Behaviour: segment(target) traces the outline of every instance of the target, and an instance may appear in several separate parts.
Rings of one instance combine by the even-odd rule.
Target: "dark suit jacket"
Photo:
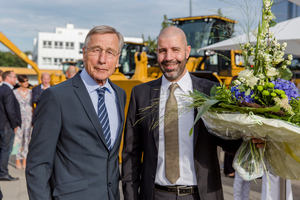
[[[13,129],[17,127],[17,126],[21,127],[21,118],[20,107],[18,102],[13,92],[10,88],[10,87],[5,84],[3,84],[0,88],[0,131],[5,131],[5,128],[9,128]]]
[[[151,124],[158,121],[158,112],[152,112],[148,118],[144,118],[139,124],[135,122],[148,113],[141,114],[140,108],[145,108],[154,104],[149,100],[159,99],[160,95],[161,77],[157,80],[139,85],[134,87],[131,94],[131,98],[127,118],[124,139],[124,146],[122,158],[122,172],[123,189],[125,200],[150,200],[153,193],[157,164],[159,128],[151,129]],[[205,127],[202,120],[199,120],[194,128],[194,160],[198,189],[201,200],[219,200],[223,199],[223,195],[218,157],[217,156],[217,147],[218,145],[231,152],[235,152],[242,141],[226,141],[216,137],[209,133]],[[211,87],[216,83],[204,79],[201,79],[191,75],[193,87],[192,88],[209,95]],[[141,162],[142,152],[144,152],[143,163]],[[195,109],[195,117],[197,112]],[[140,192],[137,191],[140,187]]]
[[[111,82],[110,83],[117,95],[121,119],[120,128],[117,139],[111,152],[108,151],[100,123],[89,95],[79,73],[77,73],[74,77],[58,85],[51,87],[43,92],[37,111],[31,140],[27,160],[26,174],[28,193],[31,200],[48,200],[52,199],[61,200],[82,200],[86,199],[101,200],[112,200],[119,199],[119,183],[120,177],[118,157],[120,143],[122,135],[122,130],[124,123],[124,110],[126,99],[125,91]]]
[[[39,84],[39,85],[33,88],[32,89],[32,103],[34,103],[38,104],[40,100],[41,95],[44,90],[42,89],[41,88],[41,84]]]

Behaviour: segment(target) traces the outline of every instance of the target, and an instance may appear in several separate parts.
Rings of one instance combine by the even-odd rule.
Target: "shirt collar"
[[[190,75],[188,71],[187,71],[185,75],[177,82],[171,82],[166,79],[164,75],[162,77],[162,82],[161,87],[162,93],[166,93],[168,90],[169,86],[173,83],[177,83],[182,91],[186,94],[189,94],[189,90],[190,92],[192,89],[192,83]]]
[[[106,87],[106,91],[109,91],[107,92],[112,93],[113,88],[112,87],[109,83],[107,78],[105,84],[103,86],[99,86],[99,84],[89,75],[85,69],[86,68],[83,68],[81,73],[80,74],[81,77],[87,89],[88,93],[90,93],[96,91],[96,89],[104,87]]]
[[[41,85],[41,89],[44,89],[44,87],[42,83]],[[50,85],[49,86],[50,88]]]
[[[3,81],[3,84],[7,84],[5,85],[9,86],[10,89],[13,89],[14,88],[13,85],[10,84],[10,83]]]

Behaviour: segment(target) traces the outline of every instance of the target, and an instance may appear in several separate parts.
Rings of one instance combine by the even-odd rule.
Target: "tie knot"
[[[169,86],[170,93],[174,93],[175,89],[176,89],[180,86],[176,83],[172,84]]]
[[[100,88],[99,89],[98,87],[97,92],[100,97],[104,96],[106,88],[104,87]]]

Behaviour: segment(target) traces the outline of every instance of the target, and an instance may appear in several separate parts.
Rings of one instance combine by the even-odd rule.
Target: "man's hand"
[[[255,143],[258,148],[264,148],[265,146],[265,142],[267,142],[261,139],[252,137],[252,143]]]
[[[16,132],[18,128],[19,127],[15,127],[14,129],[14,133],[16,133]]]

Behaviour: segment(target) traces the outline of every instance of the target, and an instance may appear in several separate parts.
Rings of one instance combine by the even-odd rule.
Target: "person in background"
[[[66,71],[66,78],[69,79],[73,77],[77,72],[77,68],[75,66],[71,65],[71,67],[70,65]]]
[[[234,188],[234,199],[237,200],[249,200],[249,196],[251,187],[251,181],[242,180],[244,179],[237,173],[236,172],[234,179],[233,190]]]
[[[50,83],[51,77],[50,79],[50,74],[45,72],[41,76],[41,81],[42,83],[32,89],[32,105],[34,109],[33,116],[32,121],[32,125],[34,124],[34,120],[33,120],[36,113],[36,109],[35,109],[38,105],[40,100],[41,95],[43,92],[45,90],[50,87]]]
[[[226,177],[233,178],[235,177],[235,171],[233,167],[232,166],[233,161],[234,157],[235,156],[226,152],[224,152],[224,173]]]
[[[279,200],[281,199],[280,194],[281,189],[279,188],[283,187],[279,184],[281,183],[280,178],[279,176],[273,175],[272,174],[268,172],[268,177],[266,173],[267,172],[265,172],[262,178],[262,183],[261,200]],[[286,194],[285,199],[288,200],[293,200],[292,186],[290,180],[282,180],[285,181],[286,190]]]
[[[3,83],[2,76],[3,72],[0,68],[0,87]]]
[[[121,50],[124,44],[123,36],[112,27],[103,25],[94,27],[87,35],[84,43],[83,54],[84,69],[73,77],[44,91],[37,109],[37,115],[33,118],[35,122],[27,158],[26,176],[28,192],[30,200],[110,200],[120,200],[119,183],[120,179],[119,164],[119,151],[125,118],[124,111],[126,100],[126,94],[124,90],[113,83],[109,79],[117,67]]]
[[[43,91],[50,87],[50,74],[48,73],[43,73],[41,76],[41,81],[42,83],[32,89],[32,103],[35,103],[37,106],[40,100],[41,95]]]
[[[16,168],[19,169],[25,169],[26,167],[26,159],[28,151],[28,147],[30,140],[31,136],[31,132],[32,108],[32,91],[28,88],[29,84],[28,81],[28,77],[25,75],[18,75],[18,79],[20,86],[20,87],[14,90],[13,91],[19,103],[21,112],[22,123],[21,128],[19,127],[16,132],[15,143],[15,144],[19,144],[19,145],[16,156]],[[22,158],[22,166],[20,161]]]
[[[17,128],[21,126],[21,117],[19,104],[12,90],[15,84],[17,79],[16,74],[12,71],[6,71],[2,74],[3,84],[0,88],[0,181],[14,181],[20,179],[10,176],[8,170],[8,163],[9,159],[13,146],[14,139]]]

